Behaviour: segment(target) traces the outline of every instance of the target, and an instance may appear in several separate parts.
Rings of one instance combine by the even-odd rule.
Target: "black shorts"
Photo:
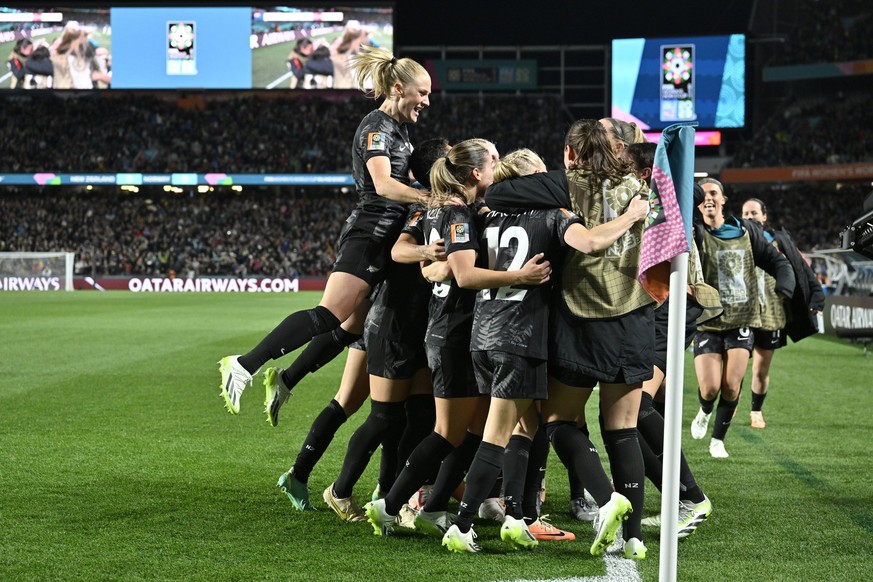
[[[535,399],[544,400],[548,398],[548,383],[547,364],[545,360],[534,359],[511,353],[496,351],[473,351],[472,355],[474,369],[480,392],[485,395],[490,395],[494,398],[509,399]]]
[[[392,380],[408,379],[413,377],[418,370],[428,367],[423,344],[416,345],[394,341],[374,335],[368,334],[366,337],[368,374]]]
[[[787,346],[787,339],[784,330],[778,330],[772,331],[759,328],[753,328],[754,346],[756,348],[767,350],[775,350]]]
[[[695,357],[703,354],[724,354],[727,350],[739,348],[745,349],[751,353],[754,341],[754,336],[751,329],[747,327],[743,327],[735,329],[723,331],[705,331],[699,330],[695,336],[694,345],[694,353]]]
[[[366,346],[366,342],[363,335],[348,346],[350,349],[354,349],[365,352],[367,351]]]
[[[654,310],[654,329],[655,333],[654,356],[654,366],[666,374],[667,355],[668,327],[669,314],[667,309],[669,305],[669,298],[662,306]],[[696,320],[703,314],[703,309],[694,301],[686,298],[686,312],[683,345],[687,349],[694,339],[697,329]]]
[[[425,344],[428,365],[432,372],[432,381],[435,397],[443,399],[481,396],[478,390],[470,350],[466,349],[454,348]]]
[[[548,371],[550,376],[567,385],[577,387],[592,387],[599,382],[617,384],[636,384],[652,378],[654,358],[654,313],[651,304],[613,319],[587,319],[577,318],[568,313],[566,307],[562,306],[552,309]]]
[[[337,245],[338,249],[333,271],[351,274],[374,286],[384,279],[386,266],[390,260],[391,248],[396,241],[402,228],[405,217],[389,212],[382,216],[376,216],[362,209],[355,209],[347,220],[340,234]]]

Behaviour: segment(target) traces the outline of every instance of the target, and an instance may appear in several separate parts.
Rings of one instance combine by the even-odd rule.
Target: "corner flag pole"
[[[689,251],[675,255],[671,262],[669,285],[669,303],[668,324],[664,443],[659,574],[659,581],[673,582],[677,581],[678,551],[678,537],[679,483],[681,444],[682,410],[684,383],[684,363],[685,329]],[[678,203],[689,245],[694,244],[691,236],[693,213],[692,193],[694,180],[694,136],[695,130],[693,126],[679,129],[679,133],[685,139],[679,139],[677,155],[670,157]]]
[[[689,253],[682,253],[674,258],[671,263],[670,282],[670,295],[668,323],[667,368],[666,379],[663,472],[661,507],[660,561],[659,578],[662,582],[677,580],[679,481],[679,464],[681,445],[682,408],[684,381],[684,344],[688,259]]]

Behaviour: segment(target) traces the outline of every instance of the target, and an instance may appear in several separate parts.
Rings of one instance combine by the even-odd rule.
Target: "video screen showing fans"
[[[393,52],[393,10],[389,7],[368,7],[302,8],[282,6],[280,7],[252,8],[251,31],[252,87],[257,89],[338,90],[356,88],[348,68],[348,59],[366,45],[384,48]]]
[[[0,70],[0,89],[289,89],[354,89],[347,60],[364,46],[382,47],[393,52],[393,7],[377,4],[372,6],[313,7],[273,6],[125,6],[98,8],[0,8],[0,52],[6,59],[6,71]]]
[[[745,126],[745,35],[731,35],[702,37],[617,39],[612,41],[611,92],[611,117],[637,123],[642,129],[662,129],[677,122],[697,122],[700,129],[739,128]]]
[[[110,88],[112,79],[112,39],[109,8],[68,8],[61,9],[0,7],[0,54],[5,58],[6,70],[0,69],[0,89],[83,89],[88,90]]]

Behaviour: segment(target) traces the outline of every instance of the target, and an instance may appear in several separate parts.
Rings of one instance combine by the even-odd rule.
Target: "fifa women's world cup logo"
[[[604,188],[603,222],[607,222],[614,219],[623,214],[632,199],[643,190],[643,184],[634,178],[626,177],[625,182],[614,188]],[[639,242],[637,230],[632,228],[608,248],[605,256],[614,257],[619,257],[632,248],[638,246]]]
[[[660,91],[660,120],[664,122],[687,121],[696,119],[694,78],[695,72],[695,47],[692,43],[687,45],[661,45],[661,65],[662,71]]]
[[[719,250],[717,256],[719,294],[723,304],[738,304],[748,302],[749,295],[744,276],[745,268],[745,251],[737,249]]]

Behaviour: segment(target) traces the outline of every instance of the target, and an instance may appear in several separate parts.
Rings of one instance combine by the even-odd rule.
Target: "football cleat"
[[[575,540],[575,535],[571,532],[562,530],[552,525],[548,519],[548,515],[542,515],[533,523],[528,526],[528,528],[533,537],[539,541],[571,541]]]
[[[728,458],[729,455],[725,448],[723,440],[712,438],[710,442],[710,446],[709,448],[711,456],[715,458]]]
[[[766,427],[766,422],[765,422],[761,411],[751,411],[750,414],[751,428],[762,429]]]
[[[596,503],[592,503],[593,500],[589,501],[586,497],[580,497],[569,500],[569,511],[571,516],[576,520],[583,521],[592,522],[597,514],[598,510]]]
[[[505,516],[505,508],[501,498],[486,498],[479,507],[478,514],[480,518],[493,521],[502,522]]]
[[[314,511],[315,507],[310,503],[308,486],[294,477],[293,468],[287,472],[282,474],[277,483],[277,487],[287,495],[295,509],[299,511]]]
[[[392,516],[385,511],[385,499],[380,499],[367,503],[364,509],[369,522],[373,527],[375,535],[386,537],[392,533],[397,522],[397,516]]]
[[[624,543],[624,556],[628,559],[638,560],[645,559],[646,557],[647,548],[641,540],[637,538],[631,538]]]
[[[333,491],[333,483],[323,492],[323,499],[328,505],[343,521],[352,522],[360,522],[367,521],[367,517],[353,496],[346,498],[340,498],[336,497]]]
[[[517,519],[506,515],[500,529],[500,536],[502,540],[508,543],[515,549],[532,549],[538,545],[538,541],[532,534],[523,519]]]
[[[707,432],[709,420],[712,414],[711,412],[707,414],[701,408],[691,423],[691,434],[694,439],[699,440],[704,438]]]
[[[686,501],[680,500],[679,508],[678,538],[681,539],[690,535],[711,515],[712,507],[710,500],[704,495],[704,500],[698,504],[691,501]]]
[[[415,530],[428,534],[442,536],[446,533],[453,523],[455,516],[445,511],[427,512],[422,509],[418,511],[415,520]]]
[[[270,367],[265,372],[263,383],[265,390],[264,412],[267,414],[267,422],[273,427],[277,426],[279,419],[278,415],[281,408],[289,399],[291,392],[285,385],[281,377],[283,370],[280,368]]]
[[[590,548],[590,553],[595,556],[603,554],[615,541],[617,532],[621,525],[633,510],[630,502],[625,496],[613,491],[609,502],[598,510],[598,514],[595,518],[593,523],[596,534],[595,538]]]
[[[466,534],[462,533],[456,525],[452,524],[442,538],[442,545],[450,551],[458,553],[474,553],[479,552],[481,548],[474,542],[477,536],[472,527]]]
[[[224,357],[218,362],[222,379],[221,380],[221,395],[225,402],[226,409],[232,414],[238,414],[240,410],[240,398],[247,384],[252,383],[252,375],[239,364],[238,355]]]

